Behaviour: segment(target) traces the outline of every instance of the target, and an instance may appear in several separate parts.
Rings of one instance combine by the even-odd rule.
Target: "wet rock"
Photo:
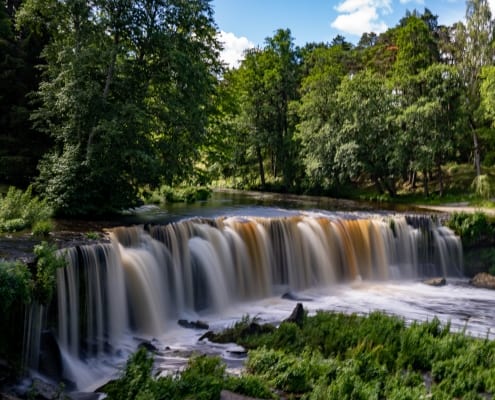
[[[495,276],[482,272],[484,273],[479,273],[475,275],[473,279],[469,282],[474,286],[480,288],[490,289],[495,290]]]
[[[435,277],[437,278],[433,278],[423,281],[423,283],[428,285],[438,287],[447,285],[446,284],[446,279],[442,277]]]
[[[56,399],[60,398],[62,392],[60,387],[50,383],[44,381],[39,379],[34,379],[32,382],[31,387],[29,391],[28,398],[32,397],[38,400],[45,400],[43,399],[49,400]]]
[[[296,301],[312,301],[312,299],[303,297],[300,296],[295,293],[289,291],[283,294],[282,297],[284,299]]]
[[[236,347],[231,347],[226,350],[227,352],[233,356],[238,357],[246,357],[247,355],[247,351],[244,347],[240,346],[234,346]]]
[[[276,328],[272,325],[268,324],[260,324],[251,320],[247,325],[240,327],[228,328],[221,332],[217,333],[212,331],[208,331],[199,338],[199,341],[206,339],[212,342],[221,343],[227,343],[236,342],[240,339],[245,338],[249,336],[256,335],[273,332]]]
[[[149,340],[145,340],[141,342],[138,347],[140,348],[144,348],[150,352],[154,353],[158,352],[159,349],[150,341]]]
[[[210,330],[203,334],[199,339],[199,341],[206,339],[210,341],[215,341],[215,337],[217,336],[214,332]]]
[[[289,317],[282,322],[291,322],[296,324],[301,327],[303,325],[305,313],[304,310],[302,303],[297,303],[296,307],[294,309]]]
[[[55,381],[58,382],[63,380],[63,365],[61,352],[57,341],[54,334],[51,330],[42,331],[40,345],[39,372],[45,376],[50,378]]]
[[[209,325],[206,322],[198,320],[196,321],[190,321],[183,319],[179,319],[178,322],[179,325],[185,328],[196,329],[200,329],[205,330],[209,329]]]

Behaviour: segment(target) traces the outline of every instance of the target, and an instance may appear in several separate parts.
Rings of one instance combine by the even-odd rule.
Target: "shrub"
[[[34,252],[37,257],[36,274],[34,289],[34,297],[42,304],[48,304],[51,300],[56,283],[56,270],[59,268],[65,267],[66,261],[58,252],[56,246],[50,244],[46,242],[42,242],[42,243],[34,247]]]
[[[461,237],[463,244],[468,246],[487,239],[491,239],[494,232],[493,227],[485,213],[481,212],[470,213],[462,212],[457,213],[453,213],[447,222],[448,227],[452,229],[455,233]]]
[[[129,359],[124,370],[119,379],[111,382],[104,387],[104,390],[109,400],[131,399],[138,398],[138,394],[142,398],[146,398],[145,393],[149,393],[154,391],[154,384],[151,373],[152,373],[153,359],[146,349],[140,348],[137,352],[132,355]],[[153,398],[153,396],[149,396],[148,398]]]
[[[228,377],[225,383],[225,388],[229,390],[238,394],[255,398],[264,399],[270,399],[274,398],[274,397],[267,384],[264,380],[259,377],[251,375],[246,375],[238,377],[236,376]]]
[[[475,177],[471,185],[471,187],[476,195],[485,200],[490,199],[493,195],[493,183],[488,175],[484,174],[485,175],[480,175]]]
[[[31,274],[27,266],[19,262],[8,262],[0,260],[0,359],[8,360],[8,363],[20,369],[21,362],[23,325],[24,313],[24,306],[30,302],[32,298],[32,285]],[[4,368],[1,372],[6,372]],[[13,373],[18,372],[13,369]]]
[[[90,231],[85,233],[85,237],[90,240],[98,240],[100,238],[100,234],[98,232],[92,231]]]
[[[53,231],[54,227],[52,221],[48,220],[45,220],[41,221],[37,221],[34,225],[32,229],[32,231],[33,235],[38,236],[45,237],[49,235],[49,233]]]
[[[4,315],[9,313],[14,302],[18,301],[27,304],[31,301],[31,288],[32,284],[31,279],[31,275],[26,265],[19,262],[12,262],[0,261],[0,314]]]
[[[211,189],[204,186],[181,186],[172,188],[172,187],[163,184],[161,187],[151,192],[149,191],[143,191],[142,196],[145,202],[154,204],[173,203],[193,203],[196,201],[203,201],[208,199],[211,194]]]
[[[11,186],[6,195],[0,199],[0,231],[9,232],[17,231],[34,226],[35,222],[48,220],[52,214],[52,210],[48,205],[45,200],[41,200],[37,197],[33,195],[31,186],[24,192]]]

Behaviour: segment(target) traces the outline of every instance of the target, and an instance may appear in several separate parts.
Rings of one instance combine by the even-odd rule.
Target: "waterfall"
[[[219,312],[236,303],[280,294],[280,289],[295,291],[311,288],[324,288],[355,280],[417,279],[422,277],[459,275],[462,255],[460,241],[449,229],[440,226],[428,217],[404,217],[346,218],[317,214],[302,214],[294,216],[275,218],[243,217],[223,217],[215,219],[190,219],[162,226],[115,228],[110,233],[110,243],[80,246],[67,249],[68,266],[57,272],[58,340],[62,349],[76,358],[84,359],[115,351],[122,337],[131,332],[156,337],[167,330],[167,325],[177,319],[206,312]]]

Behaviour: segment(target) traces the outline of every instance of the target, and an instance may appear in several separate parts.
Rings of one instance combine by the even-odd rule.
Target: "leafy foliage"
[[[493,195],[493,183],[491,179],[488,175],[484,174],[475,177],[473,181],[472,186],[474,193],[481,198],[486,200],[491,198]]]
[[[65,267],[66,261],[62,256],[58,254],[56,247],[46,242],[42,242],[42,243],[34,247],[34,252],[37,258],[36,273],[34,283],[34,296],[37,301],[42,304],[49,304],[52,298],[56,283],[56,269]]]
[[[164,398],[172,400],[186,399],[215,400],[219,398],[221,389],[225,389],[248,396],[267,399],[274,398],[267,385],[261,378],[249,375],[239,377],[227,376],[225,372],[225,366],[218,357],[198,356],[191,358],[185,370],[175,376],[169,376],[153,379],[152,375],[153,357],[142,347],[131,356],[120,378],[106,385],[104,391],[110,399],[135,398]]]
[[[52,137],[54,145],[40,163],[38,185],[59,214],[72,215],[114,212],[136,204],[139,185],[157,185],[160,181],[173,184],[190,179],[199,158],[198,149],[205,140],[209,115],[213,108],[217,74],[222,70],[218,58],[218,45],[210,3],[205,0],[184,1],[180,0],[153,1],[144,5],[139,1],[94,2],[50,0],[47,4],[31,0],[25,0],[17,18],[20,25],[48,29],[52,38],[43,51],[44,62],[43,79],[36,94],[38,107],[32,114],[36,128]]]
[[[202,356],[192,359],[185,370],[176,376],[156,379],[141,374],[150,371],[151,360],[142,350],[132,357],[122,377],[109,385],[106,390],[110,398],[132,394],[139,398],[146,397],[176,399],[217,399],[222,388],[258,398],[276,398],[331,399],[414,399],[426,397],[442,398],[479,398],[483,395],[490,396],[495,392],[495,342],[469,337],[462,333],[451,333],[449,324],[444,325],[436,318],[428,322],[414,323],[408,327],[401,319],[376,312],[366,316],[350,315],[328,312],[318,312],[315,316],[307,317],[301,327],[291,323],[283,323],[277,331],[259,335],[250,343],[257,348],[250,350],[246,364],[246,373],[240,377],[228,377],[219,358]],[[297,329],[298,343],[291,347],[292,329]]]
[[[19,262],[15,263],[11,262],[0,261],[0,313],[3,317],[10,312],[13,305],[16,301],[27,304],[31,301],[32,284],[31,279],[31,275],[26,265]]]
[[[447,224],[452,230],[461,237],[464,246],[469,246],[485,240],[490,240],[493,234],[494,229],[493,225],[489,220],[486,214],[482,212],[469,213],[463,212],[453,213],[447,222]]]
[[[178,203],[182,202],[189,203],[193,203],[197,201],[203,201],[208,199],[212,193],[210,188],[202,186],[182,186],[173,188],[167,185],[163,185],[151,192],[143,192],[142,196],[147,203],[161,204],[168,203]]]
[[[52,209],[48,205],[47,200],[42,200],[33,195],[31,186],[24,191],[11,186],[6,195],[0,199],[0,232],[9,232],[18,231],[23,229],[32,227],[37,223],[48,220],[52,213]]]
[[[32,301],[33,297],[33,283],[30,271],[27,266],[19,262],[9,262],[0,260],[0,358],[8,360],[11,365],[20,369],[20,359],[22,351],[22,340],[18,339],[22,337],[23,331],[24,307]],[[18,371],[12,371],[14,375]]]

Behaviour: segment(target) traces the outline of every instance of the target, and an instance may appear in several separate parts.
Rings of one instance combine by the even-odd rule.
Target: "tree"
[[[462,130],[463,114],[461,110],[463,91],[462,83],[457,68],[437,63],[424,70],[418,75],[413,77],[416,86],[420,87],[421,96],[408,106],[404,108],[397,119],[403,131],[400,137],[400,144],[404,152],[403,159],[408,160],[410,169],[414,172],[418,170],[423,171],[424,187],[425,196],[429,196],[428,176],[435,167],[440,182],[439,195],[443,196],[443,174],[442,167],[453,155],[457,138],[458,132]]]
[[[41,87],[37,94],[39,106],[33,117],[38,127],[53,137],[56,145],[40,164],[39,184],[58,212],[63,214],[98,213],[122,209],[135,203],[139,186],[145,184],[158,185],[160,175],[168,183],[191,176],[200,145],[206,136],[207,117],[219,70],[218,51],[211,9],[207,0],[114,0],[110,1],[60,0],[26,0],[21,21],[35,23],[40,17],[50,21],[52,40],[44,51],[46,66]]]
[[[399,75],[414,75],[426,68],[439,59],[438,52],[434,39],[427,23],[417,16],[411,15],[403,23],[404,25],[397,30],[397,39],[396,44],[398,48],[397,57],[395,64],[395,72]]]
[[[309,180],[308,185],[311,189],[317,188],[327,189],[336,183],[333,159],[334,159],[334,150],[330,126],[332,115],[337,107],[335,95],[342,80],[346,73],[345,58],[346,51],[339,45],[329,47],[322,46],[312,49],[304,58],[302,69],[308,71],[307,75],[303,77],[300,90],[301,96],[297,110],[299,120],[296,136],[301,142],[301,152],[306,174]]]
[[[493,46],[494,34],[494,26],[488,0],[468,0],[466,4],[466,25],[459,23],[456,26],[456,32],[455,43],[463,57],[459,60],[459,66],[461,74],[467,88],[467,94],[465,106],[467,113],[473,140],[473,144],[474,162],[477,176],[481,176],[481,162],[479,136],[478,130],[482,127],[483,123],[479,110],[480,106],[480,89],[482,68],[492,64],[495,56],[495,50]]]
[[[44,32],[35,32],[29,29],[15,30],[15,20],[20,1],[8,1],[0,3],[0,166],[0,182],[26,187],[36,174],[36,166],[41,156],[51,143],[48,137],[33,129],[29,117],[33,107],[29,100],[28,94],[38,88],[40,77],[36,66],[40,61],[39,56],[47,38]]]
[[[297,167],[297,152],[293,137],[295,125],[290,108],[291,102],[299,97],[297,92],[299,77],[298,51],[296,51],[290,31],[279,29],[273,37],[266,38],[264,49],[257,48],[249,50],[245,53],[245,58],[236,72],[228,77],[237,86],[240,111],[237,123],[239,143],[245,143],[246,152],[243,156],[246,163],[255,158],[257,166],[261,187],[265,189],[267,169],[275,180],[281,176],[283,189],[288,191],[292,187]]]
[[[394,126],[394,119],[396,112],[393,92],[387,84],[385,79],[368,71],[364,71],[352,76],[346,77],[340,86],[337,96],[337,102],[332,123],[333,138],[335,149],[334,161],[335,167],[341,178],[355,179],[363,174],[371,179],[381,193],[386,191],[393,197],[396,193],[396,182],[400,176],[401,162],[398,153],[396,130]]]

